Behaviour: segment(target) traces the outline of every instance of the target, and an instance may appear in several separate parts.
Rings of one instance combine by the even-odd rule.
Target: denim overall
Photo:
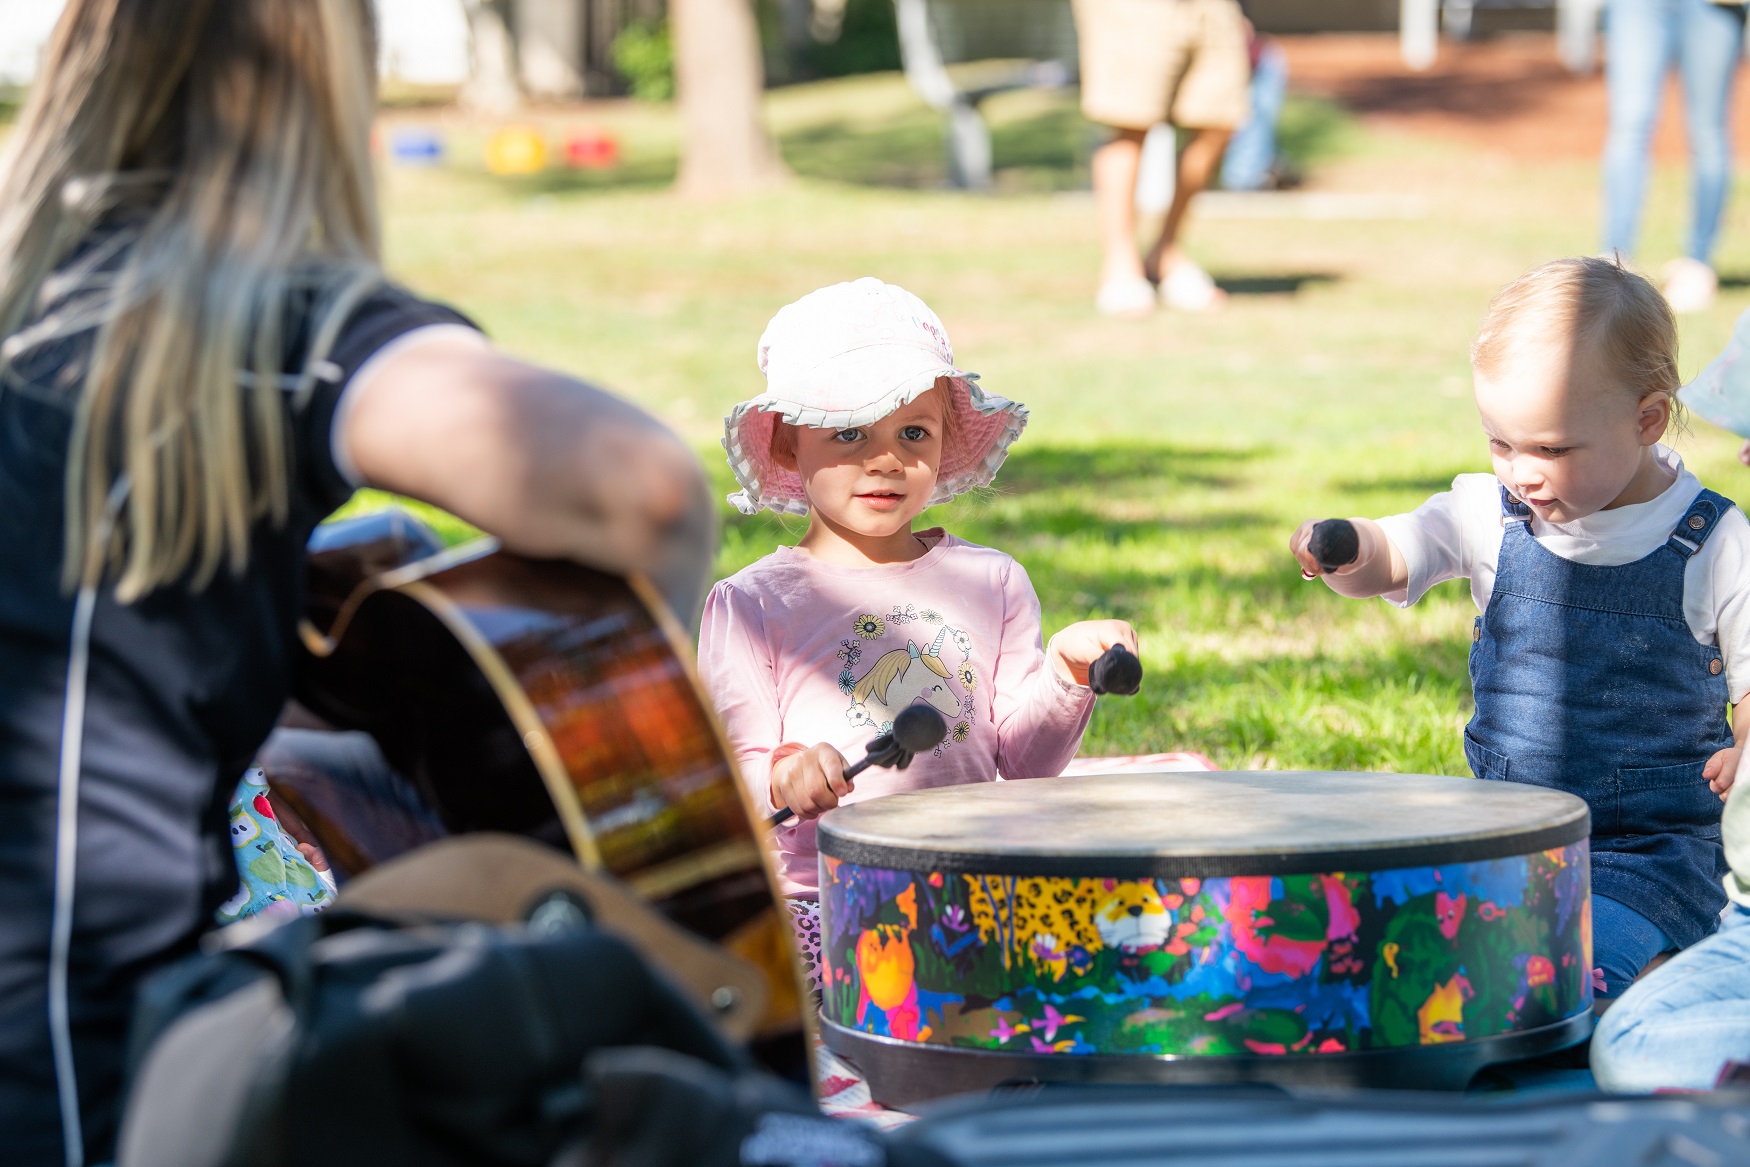
[[[1558,788],[1582,797],[1590,806],[1592,891],[1629,907],[1655,924],[1681,948],[1712,932],[1724,902],[1720,802],[1701,775],[1710,755],[1734,744],[1727,719],[1728,688],[1718,647],[1697,643],[1684,617],[1684,567],[1734,504],[1712,490],[1701,490],[1664,545],[1638,561],[1614,567],[1568,562],[1541,546],[1529,531],[1530,510],[1502,490],[1503,536],[1493,596],[1476,623],[1469,664],[1477,708],[1465,734],[1466,757],[1477,777]]]

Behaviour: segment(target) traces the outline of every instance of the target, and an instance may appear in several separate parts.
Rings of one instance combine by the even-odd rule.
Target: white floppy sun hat
[[[808,507],[800,475],[777,464],[770,451],[776,423],[840,430],[871,424],[932,388],[939,378],[949,378],[953,416],[931,506],[990,482],[1025,426],[1028,412],[1021,404],[983,392],[976,383],[979,375],[956,367],[948,337],[938,317],[920,299],[901,288],[867,277],[817,290],[778,311],[759,340],[758,363],[767,380],[767,392],[736,406],[726,419],[723,444],[741,489],[727,500],[745,515],[767,510],[806,515]]]

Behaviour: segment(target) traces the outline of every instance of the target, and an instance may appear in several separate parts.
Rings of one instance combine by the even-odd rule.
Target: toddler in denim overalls
[[[1379,596],[1406,607],[1440,581],[1467,576],[1478,608],[1469,663],[1477,709],[1465,732],[1465,755],[1477,777],[1555,787],[1585,798],[1592,815],[1594,986],[1598,998],[1616,998],[1658,955],[1693,944],[1712,931],[1723,907],[1720,799],[1735,773],[1750,708],[1728,723],[1727,708],[1750,688],[1750,524],[1731,501],[1704,487],[1660,441],[1670,424],[1677,387],[1675,323],[1665,301],[1645,279],[1603,259],[1569,259],[1543,265],[1498,293],[1472,347],[1475,395],[1496,473],[1463,475],[1411,514],[1354,522],[1360,553],[1336,571],[1322,571],[1309,549],[1311,522],[1296,532],[1291,545],[1305,572],[1347,596]]]

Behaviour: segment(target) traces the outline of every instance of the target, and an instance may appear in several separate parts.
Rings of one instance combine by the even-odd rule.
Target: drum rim
[[[1567,818],[1532,828],[1463,834],[1371,846],[1346,844],[1273,851],[1183,853],[1156,855],[1133,852],[1088,852],[1056,855],[1034,852],[1004,854],[991,851],[960,851],[922,845],[872,841],[847,837],[833,828],[834,811],[821,819],[816,841],[821,856],[862,866],[893,870],[1036,877],[1185,878],[1371,872],[1484,861],[1524,856],[1562,847],[1590,838],[1590,811],[1582,799],[1569,795],[1573,805]],[[1392,775],[1401,778],[1442,777],[1421,775]],[[1338,771],[1308,771],[1312,773],[1345,773]],[[1090,776],[1068,780],[1082,783]]]
[[[1014,1078],[1034,1069],[1040,1081],[1133,1082],[1177,1081],[1214,1083],[1267,1082],[1338,1088],[1378,1087],[1382,1074],[1401,1089],[1457,1089],[1488,1066],[1576,1046],[1590,1038],[1597,1018],[1587,1007],[1564,1018],[1538,1026],[1457,1042],[1294,1055],[1031,1054],[914,1042],[868,1033],[820,1017],[824,1045],[855,1064],[864,1050],[906,1061],[915,1072],[915,1062],[924,1060],[956,1077],[987,1068]],[[900,1100],[900,1105],[954,1096],[952,1090]]]

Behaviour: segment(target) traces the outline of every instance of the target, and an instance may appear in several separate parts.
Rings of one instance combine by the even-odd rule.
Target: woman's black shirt
[[[203,591],[166,587],[128,606],[100,596],[93,625],[81,779],[70,997],[76,1065],[84,1106],[88,1162],[102,1162],[114,1139],[123,1043],[135,987],[144,973],[189,949],[238,886],[225,813],[236,782],[282,710],[303,594],[303,549],[313,527],[352,493],[331,455],[330,432],[337,404],[352,375],[385,344],[423,325],[468,322],[452,310],[387,285],[353,311],[329,357],[333,366],[303,401],[283,390],[292,478],[290,520],[281,528],[258,524],[247,569],[238,577],[222,571]],[[85,333],[29,349],[0,378],[0,1128],[7,1163],[57,1165],[63,1161],[46,1009],[57,781],[74,602],[61,588],[64,477],[72,417],[91,334]],[[306,312],[290,322],[287,372],[304,368],[311,322]]]

